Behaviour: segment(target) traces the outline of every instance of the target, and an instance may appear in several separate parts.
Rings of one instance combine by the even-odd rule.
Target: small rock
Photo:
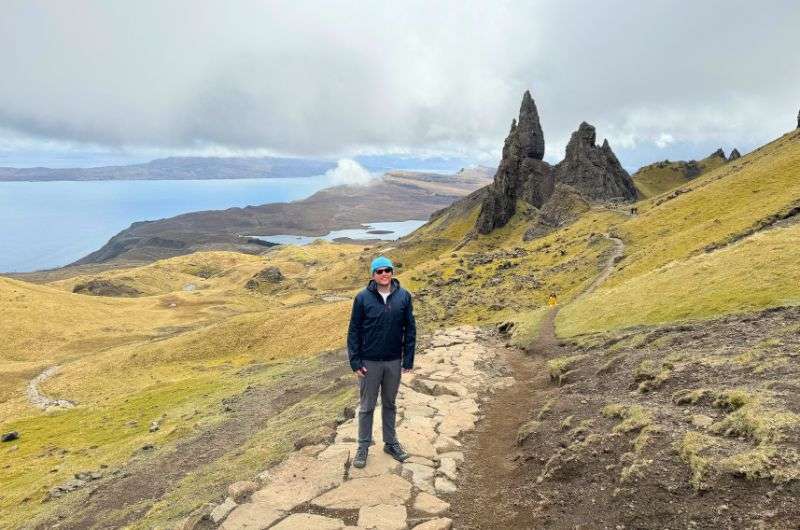
[[[707,428],[713,424],[714,419],[706,415],[700,414],[695,415],[691,416],[691,423],[695,426],[699,428]]]
[[[158,431],[160,427],[158,421],[152,421],[150,424],[149,428],[149,432],[154,432]]]
[[[247,499],[253,493],[260,487],[255,481],[239,481],[228,485],[228,493],[235,503],[241,503]]]
[[[3,442],[9,442],[15,440],[19,438],[19,434],[18,431],[12,431],[10,432],[4,433],[0,439]]]
[[[436,477],[434,485],[437,492],[444,493],[452,493],[457,491],[457,487],[448,479],[444,477],[440,476]]]
[[[214,523],[218,524],[222,522],[234,508],[236,508],[237,504],[231,497],[227,497],[223,503],[217,506],[211,511],[210,518]]]
[[[450,508],[450,504],[429,493],[423,491],[419,493],[415,499],[413,506],[414,510],[431,515],[437,515],[446,511]]]

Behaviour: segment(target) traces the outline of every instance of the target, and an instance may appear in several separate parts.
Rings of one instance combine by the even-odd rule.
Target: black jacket
[[[371,279],[367,287],[358,293],[354,299],[348,333],[347,346],[351,368],[355,371],[363,366],[363,360],[394,360],[402,358],[402,367],[408,369],[413,368],[416,337],[416,328],[411,297],[408,291],[400,287],[399,280],[392,278],[391,283],[391,290],[385,304],[377,289],[377,284]]]

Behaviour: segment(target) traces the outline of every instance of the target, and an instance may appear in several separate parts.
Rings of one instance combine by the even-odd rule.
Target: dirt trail
[[[531,528],[536,524],[531,518],[540,499],[532,484],[531,494],[525,507],[517,504],[518,495],[509,495],[507,473],[516,468],[516,462],[524,456],[517,443],[519,428],[533,416],[533,412],[545,406],[552,388],[545,364],[548,359],[561,355],[561,349],[555,331],[555,321],[560,305],[547,312],[541,323],[538,335],[526,352],[507,350],[507,360],[511,366],[515,384],[498,392],[484,409],[484,418],[465,445],[465,466],[459,485],[459,493],[452,501],[454,527],[462,529],[513,528]],[[598,275],[573,301],[590,293],[606,280],[624,251],[623,240],[606,235],[615,244]]]
[[[60,370],[60,366],[52,366],[44,371],[29,382],[26,392],[29,401],[32,405],[44,410],[57,407],[66,408],[71,408],[75,406],[74,402],[64,399],[53,399],[40,392],[38,385],[50,377],[54,375]]]

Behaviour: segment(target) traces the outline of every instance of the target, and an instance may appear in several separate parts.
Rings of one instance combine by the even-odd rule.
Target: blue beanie
[[[376,269],[384,267],[389,267],[393,268],[392,261],[384,256],[379,256],[372,261],[371,266],[371,275],[375,272]]]

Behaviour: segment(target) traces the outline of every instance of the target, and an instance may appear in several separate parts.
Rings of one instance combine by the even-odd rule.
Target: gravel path
[[[29,401],[32,405],[44,410],[51,408],[71,408],[75,406],[75,403],[69,400],[61,399],[54,399],[47,396],[39,390],[39,385],[47,379],[55,374],[60,370],[60,366],[52,366],[44,371],[29,382],[26,391],[27,396]]]

